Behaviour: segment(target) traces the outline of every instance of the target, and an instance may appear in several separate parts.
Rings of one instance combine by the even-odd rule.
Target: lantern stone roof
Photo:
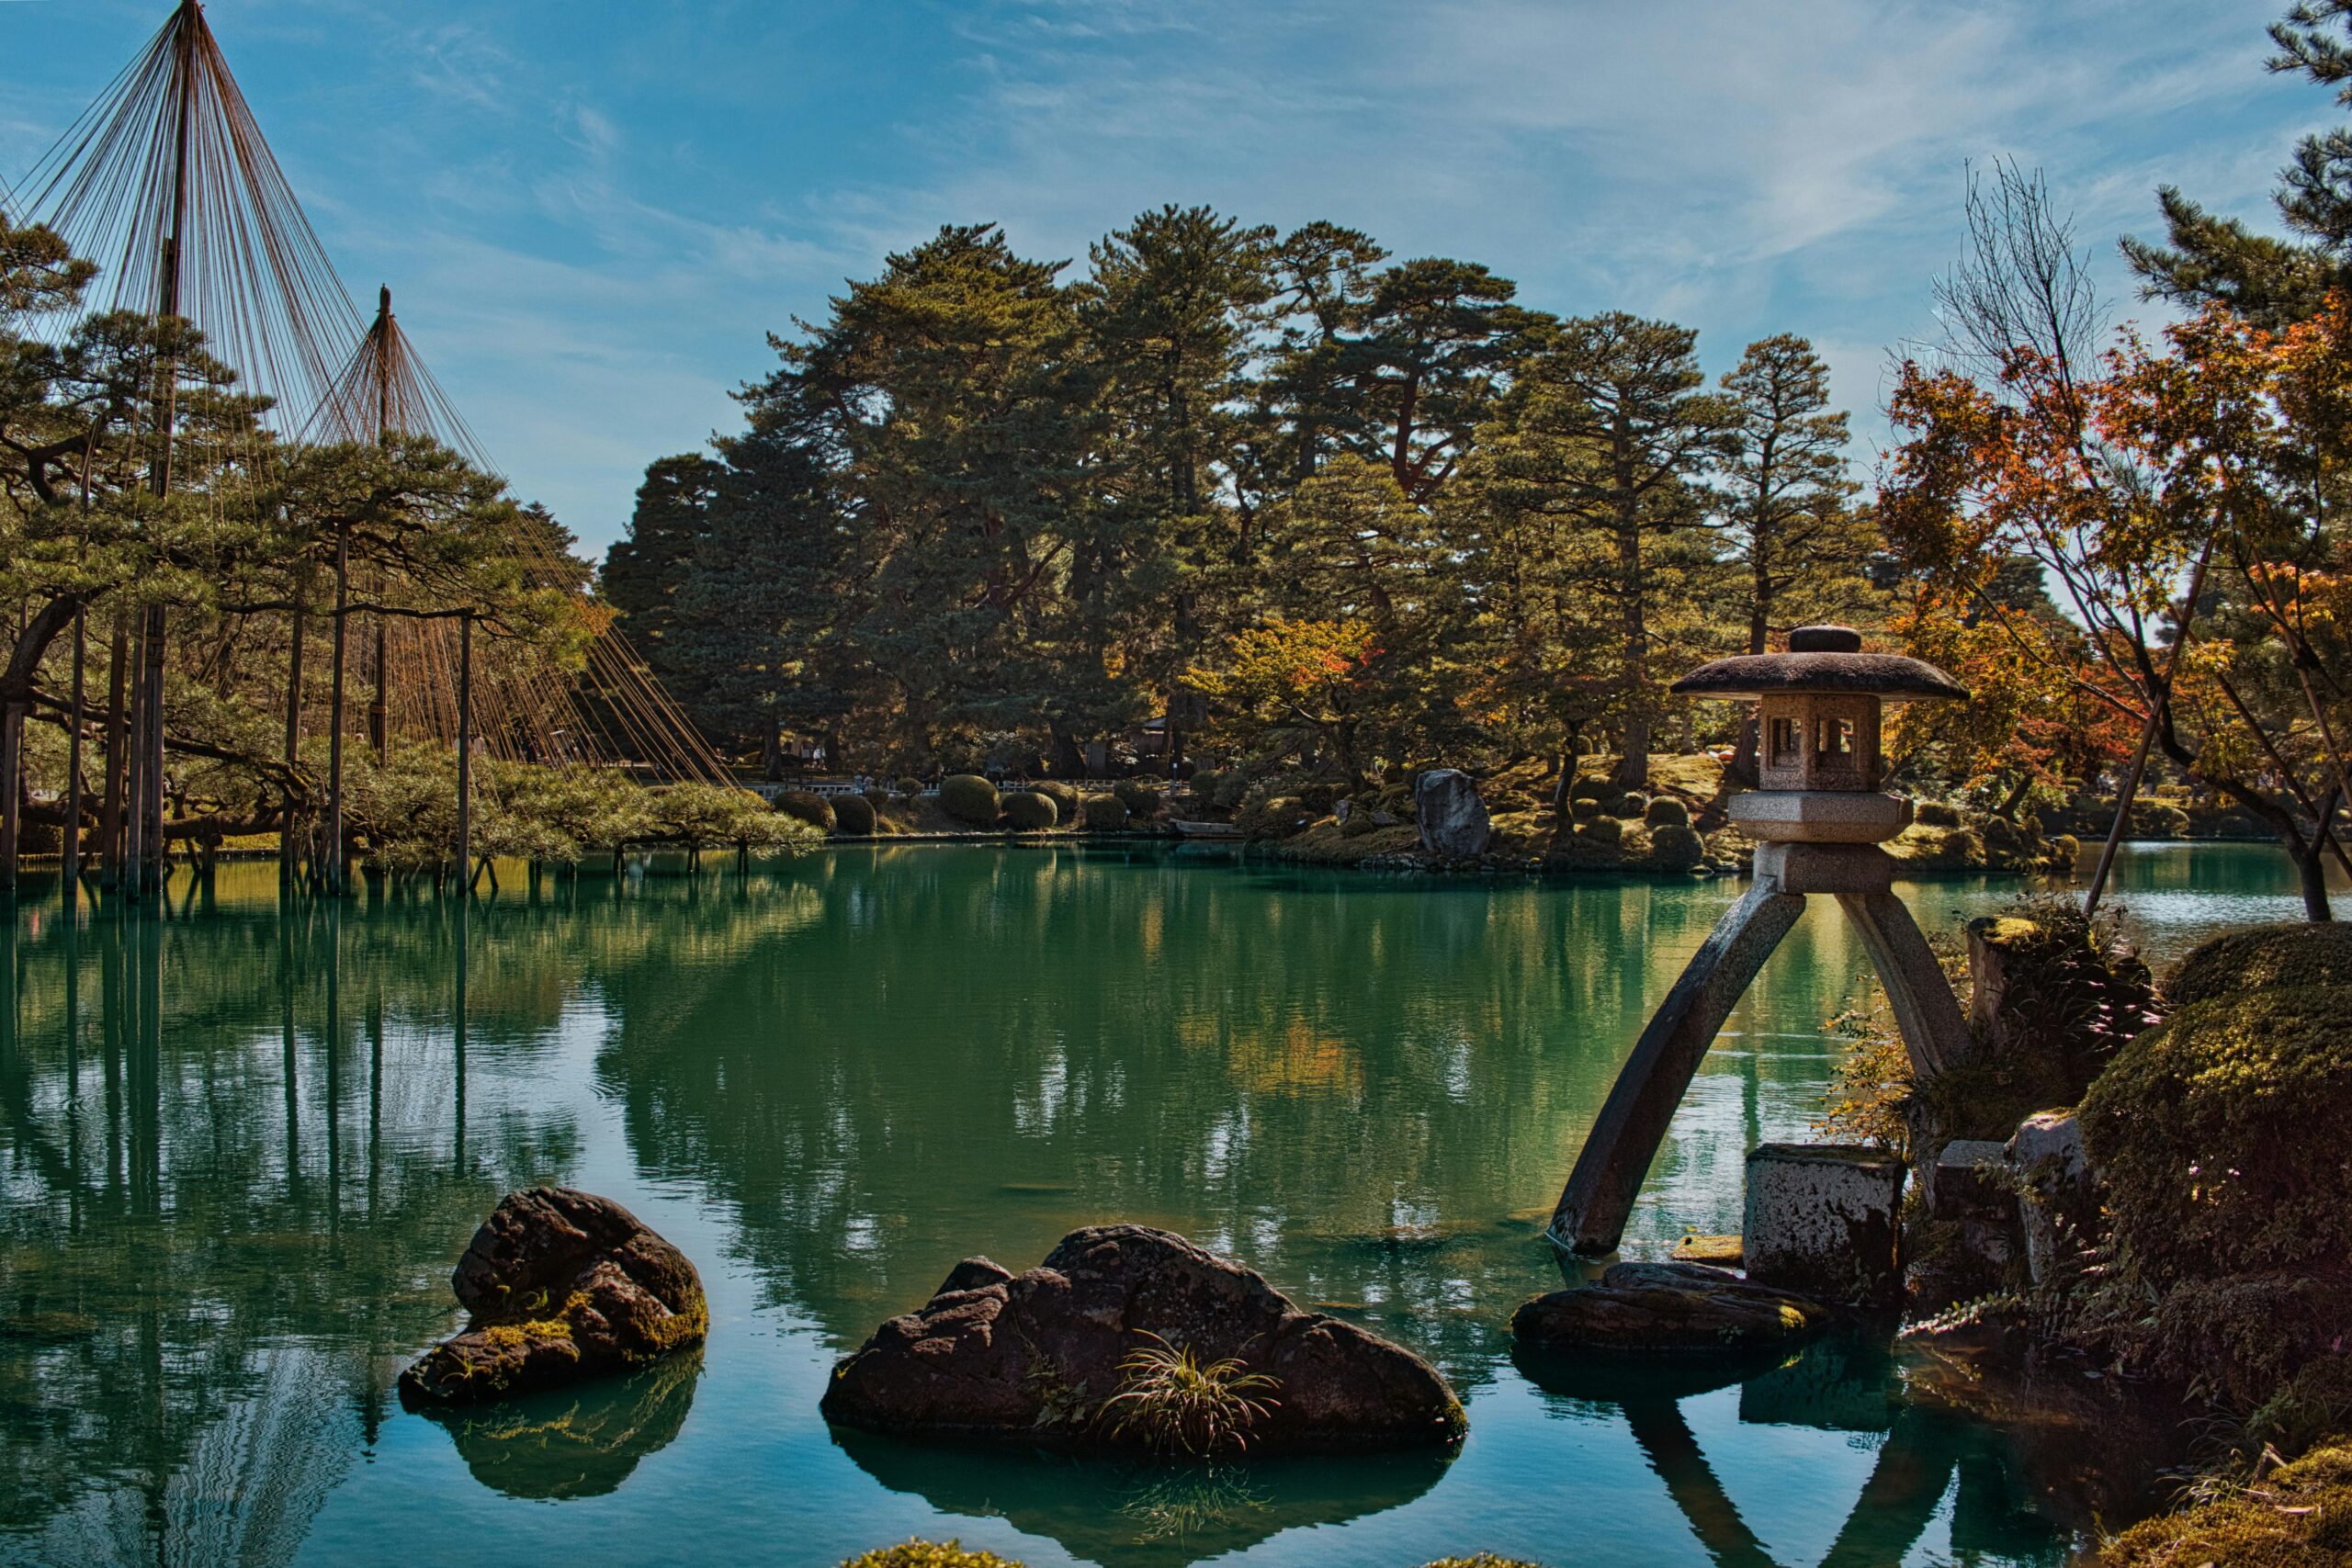
[[[1678,694],[1722,698],[1760,699],[1764,696],[1814,694],[1857,694],[1894,702],[1967,697],[1968,693],[1941,669],[1905,655],[1862,652],[1860,634],[1846,626],[1799,627],[1790,635],[1790,651],[1737,656],[1709,662],[1673,683],[1669,690]]]

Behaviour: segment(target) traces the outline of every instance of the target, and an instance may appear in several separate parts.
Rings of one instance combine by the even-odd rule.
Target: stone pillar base
[[[1902,1161],[1885,1151],[1853,1145],[1765,1144],[1747,1155],[1743,1235],[1744,1262],[1749,1279],[1838,1301],[1874,1302],[1895,1299],[1901,1291],[1898,1209],[1905,1171]]]

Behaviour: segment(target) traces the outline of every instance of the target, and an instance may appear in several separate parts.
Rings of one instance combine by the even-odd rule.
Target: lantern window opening
[[[1770,720],[1770,759],[1775,765],[1793,765],[1800,761],[1802,753],[1801,734],[1797,720],[1785,716],[1775,716]]]
[[[1824,717],[1816,720],[1815,748],[1817,756],[1824,759],[1849,759],[1854,755],[1855,724],[1850,717]]]

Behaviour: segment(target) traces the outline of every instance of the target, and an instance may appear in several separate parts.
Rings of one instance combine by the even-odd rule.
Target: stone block
[[[1929,1205],[1935,1219],[1961,1221],[2001,1214],[2010,1206],[2013,1195],[2008,1183],[2006,1145],[1995,1140],[1953,1140],[1944,1145],[1930,1175]]]
[[[1819,843],[1781,841],[1759,844],[1753,859],[1756,876],[1776,878],[1783,891],[1794,894],[1862,894],[1888,891],[1892,886],[1894,862],[1884,851],[1868,843]]]
[[[2097,1177],[2083,1142],[2080,1122],[2072,1111],[2053,1111],[2029,1115],[2010,1139],[2005,1152],[2015,1181],[2021,1183],[2025,1196],[2019,1205],[2028,1274],[2036,1284],[2041,1283],[2060,1262],[2095,1240],[2098,1215]]]
[[[1763,841],[1874,844],[1898,836],[1912,819],[1912,804],[1906,796],[1866,791],[1770,790],[1746,791],[1733,798],[1727,810],[1731,820],[1751,838]]]
[[[1750,1280],[1842,1301],[1886,1301],[1899,1294],[1901,1286],[1898,1209],[1905,1176],[1904,1162],[1884,1151],[1854,1145],[1763,1144],[1747,1156],[1743,1257]]]
[[[1423,850],[1450,858],[1474,857],[1485,852],[1493,838],[1489,816],[1474,783],[1465,773],[1453,769],[1432,769],[1419,774],[1415,781],[1416,811]]]

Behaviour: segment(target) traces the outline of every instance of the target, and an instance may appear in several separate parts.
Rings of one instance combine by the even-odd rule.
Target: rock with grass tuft
[[[990,1438],[1019,1444],[1185,1453],[1327,1451],[1453,1444],[1464,1430],[1460,1406],[1442,1378],[1420,1358],[1339,1318],[1300,1310],[1253,1272],[1169,1233],[1133,1225],[1103,1225],[1070,1232],[1039,1267],[1015,1277],[985,1259],[967,1259],[921,1311],[888,1321],[836,1368],[820,1406],[827,1419],[846,1427],[902,1435]]]

